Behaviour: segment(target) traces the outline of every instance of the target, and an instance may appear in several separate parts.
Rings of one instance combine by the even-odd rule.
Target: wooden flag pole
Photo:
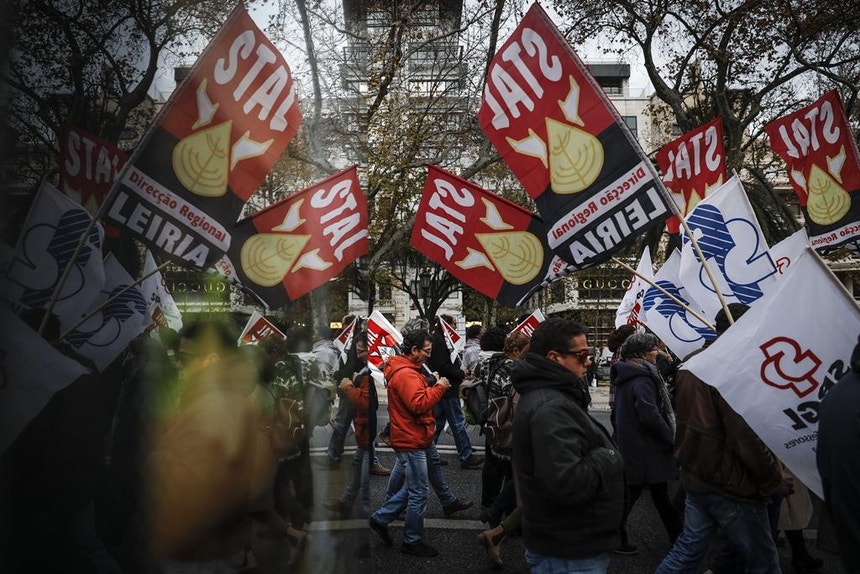
[[[143,276],[126,286],[104,302],[84,316],[76,323],[71,327],[61,334],[60,339],[64,338],[69,334],[88,320],[103,308],[128,291],[150,277],[154,275],[167,266],[170,262],[168,261],[163,263],[147,274]]]
[[[703,318],[700,314],[666,290],[655,283],[650,279],[640,274],[634,269],[622,261],[616,258],[612,258],[612,261],[635,275],[668,297],[677,304],[689,312],[703,324],[716,333],[715,327],[708,321]]]

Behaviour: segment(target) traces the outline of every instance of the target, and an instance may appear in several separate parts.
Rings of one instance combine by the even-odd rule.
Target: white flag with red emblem
[[[465,338],[460,335],[455,328],[448,324],[445,320],[440,317],[440,323],[446,344],[450,354],[451,363],[455,363],[458,358],[462,355],[465,345]]]
[[[718,390],[728,403],[749,425],[780,460],[811,490],[821,497],[822,489],[815,459],[815,447],[817,442],[819,402],[829,390],[850,368],[850,358],[860,323],[860,308],[812,249],[794,261],[789,270],[778,283],[778,288],[770,291],[707,349],[684,364],[683,368]]]
[[[399,353],[399,346],[403,341],[403,335],[376,309],[371,314],[367,322],[367,332],[368,366],[376,383],[384,385],[385,381],[382,369],[385,362],[388,358]]]
[[[528,317],[515,327],[512,331],[521,331],[529,337],[531,337],[538,325],[546,319],[540,309],[537,309]]]
[[[258,312],[254,311],[245,326],[238,340],[238,345],[254,345],[267,336],[272,334],[280,336],[282,339],[286,339],[286,335],[282,332],[272,323]]]
[[[637,266],[636,273],[632,278],[629,286],[622,300],[616,313],[615,324],[616,328],[626,324],[635,326],[641,322],[640,314],[642,313],[642,298],[649,285],[642,277],[649,279],[653,279],[653,271],[651,258],[649,250],[647,246],[643,251],[642,255]]]
[[[348,352],[352,345],[353,340],[357,323],[357,318],[354,318],[350,324],[344,327],[340,334],[338,334],[333,341],[333,342],[339,353],[341,363],[345,365],[348,357]]]

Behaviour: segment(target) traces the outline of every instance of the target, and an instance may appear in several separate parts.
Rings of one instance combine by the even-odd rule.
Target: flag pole
[[[713,331],[716,332],[715,328],[710,322],[703,318],[700,314],[666,290],[655,283],[650,279],[640,274],[634,269],[622,261],[616,258],[612,258],[612,261],[635,275],[668,297],[677,304],[692,314],[697,319],[706,326]]]
[[[163,263],[152,271],[136,280],[132,283],[126,286],[104,302],[84,316],[76,323],[71,327],[61,334],[60,339],[64,338],[70,333],[87,321],[99,311],[132,288],[137,286],[145,280],[154,275],[167,266],[170,262],[168,261]]]

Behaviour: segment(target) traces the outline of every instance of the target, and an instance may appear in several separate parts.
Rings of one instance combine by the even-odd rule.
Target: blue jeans
[[[452,432],[460,462],[468,460],[472,453],[472,446],[465,428],[465,420],[459,398],[444,396],[433,410],[436,418],[436,426],[434,438],[434,443],[438,443],[439,437],[444,429],[446,419]]]
[[[347,508],[351,509],[357,496],[361,494],[361,517],[369,516],[370,512],[370,457],[368,451],[358,448],[355,453],[351,468],[351,475],[341,498]]]
[[[601,574],[606,573],[610,559],[609,553],[603,553],[592,557],[580,559],[569,559],[540,555],[526,550],[525,557],[531,573],[532,574]]]
[[[344,445],[348,429],[355,416],[355,409],[351,402],[344,397],[342,397],[339,402],[338,410],[333,425],[334,429],[327,449],[327,455],[331,460],[336,462],[340,461],[344,451]]]
[[[720,494],[687,491],[684,530],[657,570],[656,574],[684,573],[701,570],[700,566],[708,551],[712,537],[721,527],[728,541],[744,558],[747,573],[780,574],[778,556],[769,525],[767,506],[763,503],[741,502]]]
[[[423,539],[424,531],[424,518],[426,511],[428,488],[428,479],[427,450],[414,451],[395,452],[398,462],[405,468],[406,476],[406,483],[396,492],[392,496],[388,497],[381,507],[371,516],[372,520],[385,525],[390,524],[405,507],[406,513],[403,535],[403,542],[412,544]]]
[[[451,504],[457,500],[446,478],[441,465],[441,460],[435,445],[431,444],[426,450],[428,461],[428,475],[429,483],[435,492],[442,506],[446,506]],[[397,491],[401,489],[406,478],[405,469],[398,458],[392,470],[388,483],[386,493],[386,498],[393,496]]]

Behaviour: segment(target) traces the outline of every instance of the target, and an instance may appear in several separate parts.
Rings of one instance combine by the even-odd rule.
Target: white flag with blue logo
[[[89,371],[78,362],[61,354],[48,343],[4,305],[0,305],[0,323],[4,326],[0,330],[0,455],[10,446],[26,426],[45,406],[55,393]],[[31,455],[38,456],[38,452]]]
[[[133,279],[111,253],[104,259],[105,284],[90,309],[94,309],[107,302],[102,308],[86,321],[64,336],[64,340],[74,348],[77,352],[93,361],[99,370],[103,371],[127,346],[136,337],[143,332],[148,322],[148,302],[137,285],[119,294],[124,289],[134,283]],[[112,301],[106,302],[115,297]]]
[[[850,358],[860,326],[860,308],[812,249],[806,249],[772,290],[754,305],[706,350],[690,359],[682,367],[719,391],[726,401],[749,425],[778,458],[811,490],[821,497],[822,489],[815,459],[818,427],[818,408],[820,401],[834,384],[850,370]]]
[[[168,328],[179,331],[183,324],[181,314],[175,302],[166,285],[162,275],[157,269],[157,265],[151,252],[146,250],[143,275],[148,277],[140,283],[140,289],[148,303],[149,307],[148,319],[150,328],[155,332],[159,329]]]
[[[696,206],[686,217],[686,221],[698,244],[726,302],[739,302],[750,305],[762,297],[767,282],[776,280],[777,269],[769,253],[768,246],[739,177],[735,175]],[[679,273],[679,277],[688,293],[704,310],[706,319],[711,320],[721,308],[718,295],[688,237],[684,233]]]
[[[715,338],[715,332],[692,314],[689,310],[653,286],[647,286],[642,301],[643,312],[640,320],[664,342],[675,355],[682,359],[703,346],[705,342]],[[689,295],[678,277],[680,262],[680,253],[676,248],[653,278],[654,283],[705,318],[699,305]]]
[[[14,306],[39,309],[47,307],[70,261],[82,236],[92,219],[87,210],[47,183],[43,183],[35,197],[17,245],[15,253],[8,265],[7,272],[0,286],[0,296]],[[53,309],[64,329],[73,325],[98,295],[105,279],[102,258],[103,230],[97,223],[91,230],[87,239],[78,255]]]

